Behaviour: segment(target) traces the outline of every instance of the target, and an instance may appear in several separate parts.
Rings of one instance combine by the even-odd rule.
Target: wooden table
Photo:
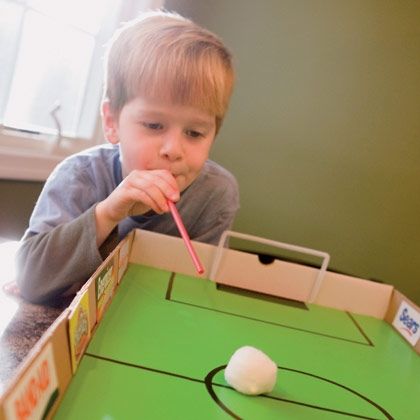
[[[14,280],[14,254],[19,243],[15,241],[9,241],[0,243],[0,395],[2,394],[8,382],[13,376],[21,363],[35,344],[46,330],[69,303],[69,300],[58,301],[54,306],[48,305],[36,305],[25,301],[12,291],[11,293],[4,289]]]

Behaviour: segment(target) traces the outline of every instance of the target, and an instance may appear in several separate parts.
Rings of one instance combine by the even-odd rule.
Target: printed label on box
[[[36,358],[30,367],[18,383],[14,390],[5,401],[4,406],[6,419],[38,419],[45,418],[53,405],[59,394],[57,375],[54,360],[52,344],[49,342]]]
[[[415,346],[420,337],[420,313],[413,307],[403,300],[401,304],[393,321],[393,325],[408,342],[413,346]]]
[[[73,374],[76,371],[77,367],[90,339],[91,334],[90,333],[89,300],[88,291],[86,290],[69,317],[69,337],[72,367]]]
[[[116,284],[114,273],[114,262],[103,269],[96,279],[96,290],[97,312],[97,322],[101,319],[104,312],[106,306],[112,296],[113,291]]]

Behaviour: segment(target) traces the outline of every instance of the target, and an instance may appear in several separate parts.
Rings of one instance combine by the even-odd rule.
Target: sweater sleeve
[[[66,223],[61,224],[46,232],[35,234],[28,232],[23,239],[16,256],[17,270],[17,281],[21,294],[26,300],[36,303],[40,303],[48,301],[72,288],[82,285],[103,261],[99,250],[96,245],[96,237],[94,211],[95,205],[76,218]],[[110,240],[118,241],[117,234],[113,233],[113,238],[109,238],[107,244]]]

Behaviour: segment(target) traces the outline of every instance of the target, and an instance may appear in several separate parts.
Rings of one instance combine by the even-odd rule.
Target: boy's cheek
[[[146,156],[144,152],[135,150],[128,150],[122,152],[121,161],[123,171],[130,172],[134,170],[146,170],[148,167],[148,162],[143,158]]]

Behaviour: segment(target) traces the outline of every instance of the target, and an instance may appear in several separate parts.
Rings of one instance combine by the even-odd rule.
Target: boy
[[[168,210],[167,200],[175,201],[191,239],[216,244],[223,231],[230,228],[239,206],[238,189],[235,178],[227,171],[208,159],[211,146],[220,127],[227,108],[233,85],[234,75],[230,54],[215,35],[178,15],[160,11],[146,13],[117,31],[109,45],[106,67],[106,82],[102,107],[102,118],[105,135],[110,144],[92,148],[64,160],[51,174],[36,204],[17,256],[18,274],[17,280],[22,296],[32,302],[44,302],[62,294],[74,293],[99,265],[114,246],[132,229],[137,228],[178,236],[177,228]]]

